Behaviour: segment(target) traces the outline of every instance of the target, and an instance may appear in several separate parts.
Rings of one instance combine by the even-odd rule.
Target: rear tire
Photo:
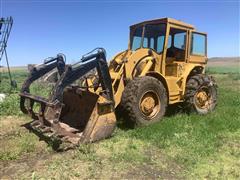
[[[166,111],[167,103],[167,94],[165,88],[161,82],[155,78],[147,76],[142,77],[138,77],[129,82],[125,88],[122,97],[121,102],[121,106],[125,115],[129,125],[136,127],[148,125],[156,122],[161,120],[164,115]]]
[[[193,76],[188,79],[186,87],[185,100],[185,104],[188,112],[195,112],[199,114],[206,114],[214,110],[217,104],[217,86],[215,80],[210,76],[203,74],[198,74]]]

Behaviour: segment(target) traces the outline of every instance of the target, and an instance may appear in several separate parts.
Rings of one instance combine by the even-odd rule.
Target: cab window
[[[206,35],[201,34],[197,33],[192,33],[192,37],[191,52],[192,55],[196,55],[205,56],[206,54]]]
[[[154,50],[158,53],[162,53],[163,51],[164,44],[166,31],[166,24],[148,24],[144,26],[140,26],[135,29],[134,28],[132,33],[131,31],[131,42],[130,44],[131,50],[135,51],[136,50],[142,47],[145,48],[153,49]],[[144,35],[143,32],[143,30],[144,31]],[[143,33],[143,37],[142,36]]]
[[[172,36],[170,34],[168,37],[168,41],[167,48],[170,48],[172,45]]]
[[[149,25],[145,25],[144,38],[143,44],[143,48],[150,48],[154,50],[158,53],[162,53],[165,39],[166,27],[166,25],[164,24],[147,24]]]
[[[157,40],[157,45],[158,43],[157,50],[158,53],[163,51],[161,50],[163,49],[165,36],[159,36]]]
[[[141,27],[136,28],[134,32],[133,31],[133,36],[131,38],[131,49],[134,51],[139,48],[141,47],[142,36],[143,30],[143,26],[139,26]]]
[[[143,47],[148,47],[148,38],[144,38],[143,41]]]
[[[186,37],[187,31],[185,30],[171,27],[170,29],[168,41],[167,52],[166,57],[169,58],[174,58],[175,61],[183,61],[185,60],[185,56],[186,52],[185,53],[186,45]]]
[[[184,50],[185,48],[185,44],[186,32],[182,32],[184,33],[178,33],[174,35],[174,47],[180,49]]]

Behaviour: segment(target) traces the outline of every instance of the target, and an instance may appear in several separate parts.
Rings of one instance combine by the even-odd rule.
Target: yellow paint
[[[128,49],[124,51],[119,53],[110,61],[109,66],[109,70],[112,80],[113,91],[114,93],[115,107],[120,103],[122,94],[127,83],[131,80],[136,77],[149,75],[157,78],[161,81],[165,81],[162,83],[167,85],[165,87],[168,92],[169,100],[168,104],[173,104],[184,100],[184,96],[186,85],[187,79],[189,75],[193,69],[199,68],[202,73],[204,73],[206,64],[207,56],[191,55],[191,49],[192,33],[196,31],[195,27],[189,24],[176,20],[169,18],[163,18],[159,19],[141,22],[130,26],[130,36],[134,30],[141,25],[154,24],[162,23],[166,24],[166,30],[165,39],[168,39],[171,28],[181,30],[186,32],[184,58],[172,57],[166,57],[167,55],[168,41],[164,40],[164,47],[162,53],[158,54],[154,49],[145,48],[141,47],[134,51],[131,50],[130,43],[130,39],[128,45],[129,43]],[[100,86],[96,91],[98,94],[101,90]],[[206,35],[205,33],[200,33]]]

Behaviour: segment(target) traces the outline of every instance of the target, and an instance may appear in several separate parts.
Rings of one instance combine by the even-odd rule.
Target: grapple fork
[[[32,82],[47,72],[46,70],[42,73],[38,73],[42,71],[31,72],[28,78],[23,85],[22,90],[20,94],[21,98],[20,106],[23,113],[28,114],[33,118],[33,122],[29,126],[40,134],[52,139],[56,139],[61,143],[70,144],[67,148],[76,146],[80,143],[89,143],[109,137],[112,133],[116,124],[116,119],[114,109],[114,104],[111,80],[105,55],[105,49],[99,48],[97,52],[89,54],[81,59],[81,61],[73,65],[66,65],[64,71],[61,71],[61,76],[55,85],[50,97],[47,99],[37,96],[31,95],[29,92],[29,87]],[[73,85],[74,82],[82,77],[96,67],[100,82],[100,88],[94,92],[76,85]],[[39,103],[39,111],[34,113],[34,104]]]

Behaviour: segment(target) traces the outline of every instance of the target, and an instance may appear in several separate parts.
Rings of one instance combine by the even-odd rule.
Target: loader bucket
[[[70,127],[70,129],[75,129],[79,138],[78,142],[82,143],[86,143],[93,142],[109,137],[112,133],[115,127],[116,122],[116,118],[111,103],[108,103],[106,99],[89,91],[83,91],[76,89],[72,88],[68,88],[64,93],[63,98],[64,106],[62,109],[60,116],[60,122],[65,128]]]
[[[111,136],[116,124],[116,118],[111,103],[108,103],[105,98],[88,91],[82,91],[76,88],[68,88],[64,91],[63,98],[63,104],[52,104],[37,97],[30,96],[26,94],[21,94],[22,101],[29,100],[33,102],[29,104],[35,105],[35,103],[39,103],[41,108],[39,113],[32,111],[33,107],[23,107],[34,119],[30,124],[30,128],[39,133],[43,136],[52,140],[57,140],[62,146],[57,149],[66,149],[74,147],[82,143],[89,143],[104,139]]]
[[[56,149],[66,149],[74,147],[82,143],[91,143],[111,136],[115,128],[116,120],[114,109],[114,101],[112,95],[111,81],[106,60],[104,51],[100,51],[95,54],[92,54],[87,57],[84,57],[85,63],[75,67],[70,66],[66,66],[65,70],[56,84],[49,98],[45,99],[41,97],[33,95],[29,93],[30,80],[34,79],[31,74],[26,81],[20,94],[21,98],[20,103],[20,107],[23,113],[30,115],[34,120],[30,123],[30,128],[34,130],[39,135],[44,136],[46,140],[53,140],[59,142],[60,147]],[[78,85],[71,84],[95,67],[98,69],[99,76],[102,78],[100,91],[91,91],[87,88],[83,88]],[[36,112],[36,104],[38,104],[38,108]],[[91,58],[91,62],[87,60]]]

